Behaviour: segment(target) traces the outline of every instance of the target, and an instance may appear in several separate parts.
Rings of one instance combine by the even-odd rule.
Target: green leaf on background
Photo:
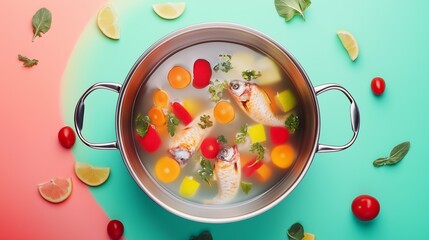
[[[50,29],[52,21],[52,15],[50,11],[46,8],[40,8],[34,15],[32,19],[33,31],[34,34],[32,39],[33,43],[36,37],[41,37],[43,32],[44,33],[45,33]]]
[[[23,62],[23,65],[26,67],[31,67],[38,64],[38,60],[36,59],[31,59],[25,56],[18,54],[18,60]]]
[[[303,226],[299,223],[294,223],[288,230],[287,235],[289,240],[302,240],[304,237],[304,230]]]
[[[393,165],[397,163],[403,159],[408,152],[408,151],[410,147],[410,142],[408,141],[406,141],[394,147],[391,152],[389,157],[380,158],[376,159],[373,163],[374,166],[377,167],[388,165]]]
[[[213,238],[210,232],[208,231],[205,231],[201,232],[199,236],[192,236],[191,235],[190,240],[213,240]]]
[[[311,4],[311,0],[275,0],[275,6],[277,11],[280,16],[284,17],[286,21],[288,21],[292,19],[296,14],[300,14],[305,20],[304,12]]]

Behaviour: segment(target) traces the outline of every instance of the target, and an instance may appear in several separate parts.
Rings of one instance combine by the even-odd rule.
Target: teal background
[[[115,42],[103,36],[96,27],[95,14],[82,33],[70,58],[63,78],[62,96],[63,114],[68,125],[73,125],[73,112],[77,100],[88,87],[97,82],[122,82],[137,58],[154,42],[170,32],[193,24],[216,21],[238,23],[258,30],[276,40],[295,56],[308,74],[314,86],[327,83],[337,83],[348,89],[357,101],[361,114],[361,127],[359,136],[354,145],[345,151],[334,153],[316,154],[314,161],[304,179],[288,197],[272,209],[254,218],[235,223],[221,224],[203,224],[182,219],[166,211],[150,200],[138,187],[127,172],[118,151],[103,151],[90,149],[78,141],[73,150],[76,160],[111,168],[111,176],[105,184],[91,189],[95,198],[111,219],[120,219],[125,224],[125,238],[130,239],[186,239],[205,230],[211,231],[215,240],[244,239],[250,240],[269,239],[287,239],[286,231],[293,222],[301,222],[307,232],[314,233],[318,239],[412,239],[426,233],[429,193],[427,186],[429,182],[426,139],[429,119],[425,97],[428,86],[429,66],[426,56],[429,52],[429,16],[427,12],[429,1],[419,0],[408,3],[389,1],[315,0],[305,13],[306,21],[297,16],[288,23],[277,15],[273,1],[218,0],[214,1],[188,0],[185,12],[180,18],[170,21],[161,19],[152,11],[151,4],[157,1],[115,0],[113,4],[119,15],[121,23],[121,39]],[[84,135],[94,143],[115,140],[114,123],[117,94],[105,91],[95,91],[86,101]],[[331,144],[344,144],[351,136],[348,101],[340,92],[326,92],[318,97],[321,111],[321,142]],[[365,223],[356,220],[350,210],[351,201],[360,194],[370,194],[377,198],[381,205],[381,212],[375,220]],[[371,164],[375,158],[387,156],[394,145],[407,140],[411,142],[411,148],[404,160],[395,166],[375,168]],[[360,44],[360,54],[355,62],[350,61],[335,32],[342,29],[352,32]],[[383,76],[387,85],[385,93],[381,96],[373,95],[370,88],[372,77]]]

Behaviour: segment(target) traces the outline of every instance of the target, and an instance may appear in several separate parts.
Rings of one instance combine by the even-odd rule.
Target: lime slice
[[[177,18],[182,15],[184,11],[186,6],[186,2],[174,2],[176,3],[166,2],[168,3],[163,3],[153,4],[152,7],[156,14],[162,18],[171,20]]]
[[[358,57],[359,53],[359,49],[358,44],[355,38],[350,32],[344,30],[341,30],[337,31],[337,34],[342,43],[343,47],[345,48],[348,53],[351,60],[354,61]]]
[[[111,4],[112,3],[107,3],[99,10],[97,18],[97,24],[102,33],[106,36],[112,39],[119,39],[120,37],[120,30],[119,19],[116,13]]]

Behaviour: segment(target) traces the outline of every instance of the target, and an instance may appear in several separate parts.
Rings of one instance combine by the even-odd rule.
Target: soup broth
[[[133,117],[151,121],[148,125],[136,121],[133,126],[136,131],[135,143],[141,162],[153,178],[165,189],[174,195],[197,203],[210,204],[233,203],[247,200],[264,193],[275,185],[278,181],[287,176],[297,157],[302,136],[300,130],[303,126],[299,125],[294,133],[293,125],[301,118],[301,106],[295,89],[289,77],[271,58],[256,50],[238,44],[225,42],[206,42],[180,50],[163,61],[151,74],[141,87],[134,106]],[[211,70],[210,84],[196,87],[193,81],[200,78],[207,78],[207,63]],[[172,146],[184,144],[192,141],[195,145],[195,151],[172,150]],[[194,69],[197,59],[204,59],[200,62],[205,70]],[[153,129],[142,133],[142,125]],[[239,100],[251,96],[246,104]],[[230,168],[223,168],[222,163],[230,164]],[[199,118],[204,117],[209,117],[208,121]],[[190,115],[183,115],[183,109]],[[193,120],[186,127],[187,120]],[[156,145],[148,148],[145,144]],[[228,161],[222,160],[226,156]]]

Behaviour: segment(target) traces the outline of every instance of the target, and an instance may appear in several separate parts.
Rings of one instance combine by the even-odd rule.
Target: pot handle
[[[320,144],[318,144],[317,153],[331,152],[335,152],[343,150],[349,147],[353,144],[357,137],[359,131],[360,125],[360,116],[358,107],[354,99],[350,93],[346,89],[341,86],[334,84],[324,84],[314,88],[316,95],[318,95],[326,91],[333,90],[337,90],[343,92],[349,100],[351,104],[350,107],[350,113],[351,127],[353,132],[353,136],[351,140],[347,144],[340,146],[335,146]]]
[[[85,106],[84,102],[86,98],[89,94],[95,90],[99,89],[103,89],[113,91],[119,93],[122,86],[121,84],[113,83],[96,83],[86,90],[83,94],[78,101],[75,109],[74,118],[74,122],[76,131],[78,136],[82,141],[84,143],[91,148],[104,150],[113,149],[119,149],[116,141],[112,142],[102,143],[93,143],[86,140],[82,134],[84,115]]]

